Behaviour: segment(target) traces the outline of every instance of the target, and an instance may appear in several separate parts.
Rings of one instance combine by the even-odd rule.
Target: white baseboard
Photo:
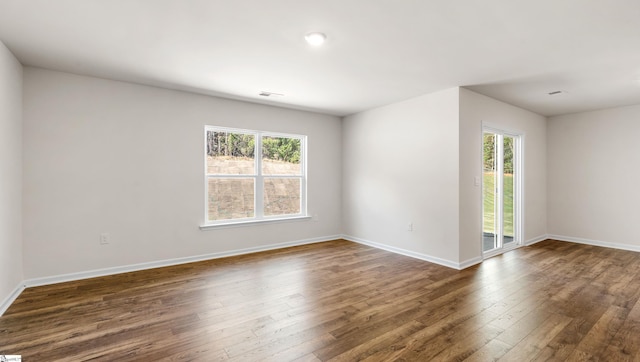
[[[483,259],[481,256],[480,257],[476,257],[471,259],[469,259],[458,264],[460,266],[456,269],[462,270],[475,265],[478,264],[482,263]]]
[[[459,270],[475,265],[482,262],[482,257],[473,258],[460,263],[375,242],[347,235],[335,235],[323,237],[306,239],[222,252],[142,263],[73,273],[40,278],[28,279],[19,284],[0,304],[0,317],[17,298],[25,288],[59,283],[142,270],[214,259],[247,254],[296,246],[342,239],[403,255]],[[640,246],[612,243],[594,240],[557,235],[543,235],[529,240],[523,244],[528,246],[548,239],[552,239],[589,245],[640,252]]]
[[[448,267],[460,270],[465,269],[474,265],[482,263],[483,257],[481,256],[469,259],[459,263],[435,257],[428,255],[394,247],[347,235],[343,235],[342,238],[351,241],[376,248],[423,260]],[[525,242],[524,245],[528,246],[551,238],[550,236],[545,234],[531,239]]]
[[[32,287],[46,285],[91,278],[149,269],[188,263],[234,256],[284,248],[341,239],[341,235],[330,236],[300,240],[234,250],[180,258],[169,259],[137,264],[106,268],[39,278],[29,279],[23,282],[24,287]]]
[[[348,235],[342,235],[343,239],[361,244],[399,254],[422,260],[436,264],[460,270],[468,266],[474,265],[482,260],[477,261],[474,259],[460,263],[455,262],[421,253],[411,251],[404,249],[391,246],[371,241]]]
[[[528,240],[524,242],[525,247],[526,246],[530,246],[539,242],[546,240],[550,238],[549,235],[545,234]]]
[[[10,306],[18,297],[25,288],[25,287],[24,283],[19,283],[9,295],[4,299],[0,305],[0,316],[2,316]]]
[[[552,239],[562,241],[571,242],[588,245],[603,247],[611,248],[630,251],[640,252],[640,246],[635,245],[623,244],[612,243],[603,241],[581,238],[560,235],[556,235],[550,234],[547,239]]]

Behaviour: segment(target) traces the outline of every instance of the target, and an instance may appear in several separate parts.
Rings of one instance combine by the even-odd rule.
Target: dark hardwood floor
[[[640,361],[640,253],[601,248],[549,240],[495,257],[467,270],[459,271],[341,240],[242,256],[26,289],[0,320],[0,354],[22,354],[24,361],[156,361],[160,360],[317,361],[383,361],[390,360],[419,361],[442,360],[492,361],[565,360]]]

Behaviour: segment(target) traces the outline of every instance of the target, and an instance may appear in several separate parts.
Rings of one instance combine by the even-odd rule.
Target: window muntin
[[[206,192],[205,223],[210,225],[293,218],[306,215],[306,200],[305,135],[277,134],[267,132],[206,126],[205,131],[205,162]]]

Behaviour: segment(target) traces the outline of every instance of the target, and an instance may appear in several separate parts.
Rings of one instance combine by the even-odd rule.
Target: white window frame
[[[258,223],[265,223],[311,219],[307,212],[307,136],[303,135],[255,130],[241,129],[206,125],[204,131],[204,145],[203,149],[204,161],[204,224],[199,227],[205,229],[229,226],[240,226]],[[254,136],[254,168],[254,174],[209,174],[207,160],[207,135],[209,131],[244,134]],[[237,178],[254,178],[254,217],[218,220],[209,220],[208,212],[209,182],[210,178],[224,178],[228,179]],[[300,159],[301,175],[262,175],[262,137],[271,137],[294,138],[300,140]],[[300,178],[300,213],[292,214],[268,216],[264,216],[264,178]]]

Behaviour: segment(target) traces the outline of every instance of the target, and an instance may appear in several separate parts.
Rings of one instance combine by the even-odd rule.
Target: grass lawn
[[[484,209],[483,222],[483,232],[488,233],[495,233],[495,228],[494,206],[495,201],[494,192],[495,188],[494,183],[494,178],[492,173],[485,173],[483,176],[483,205]],[[504,204],[503,208],[504,214],[504,236],[514,236],[514,225],[513,209],[514,205],[513,198],[513,190],[514,186],[513,181],[513,175],[505,174],[504,177]]]

